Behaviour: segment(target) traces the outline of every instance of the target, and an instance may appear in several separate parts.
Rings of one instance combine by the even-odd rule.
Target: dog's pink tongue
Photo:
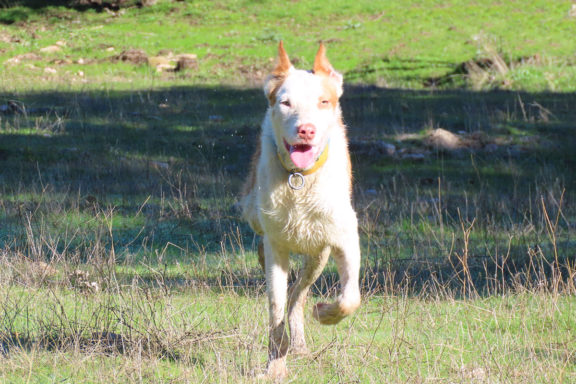
[[[300,169],[304,170],[312,166],[315,160],[314,156],[314,152],[312,146],[306,145],[299,145],[295,146],[290,146],[290,156],[291,160],[296,167]]]

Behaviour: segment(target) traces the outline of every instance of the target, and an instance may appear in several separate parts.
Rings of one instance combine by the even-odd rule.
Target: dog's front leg
[[[308,353],[305,338],[303,309],[310,286],[315,282],[322,272],[327,262],[331,251],[331,247],[326,247],[321,251],[319,255],[309,256],[306,257],[304,266],[300,272],[298,278],[290,290],[288,304],[288,319],[290,331],[290,343],[292,352],[298,354],[304,354]]]
[[[354,227],[354,231],[349,230],[346,235],[346,229],[342,230],[341,244],[333,247],[333,256],[336,263],[340,279],[341,293],[335,303],[318,303],[313,310],[314,317],[323,324],[336,324],[344,318],[354,312],[360,305],[361,299],[359,285],[360,257],[360,251],[358,235]]]
[[[285,327],[284,315],[287,298],[287,279],[289,268],[289,252],[271,243],[266,235],[263,240],[264,246],[265,261],[267,288],[269,303],[269,312],[270,326],[269,335],[268,362],[267,375],[273,378],[283,378],[286,374],[286,358],[289,342]]]

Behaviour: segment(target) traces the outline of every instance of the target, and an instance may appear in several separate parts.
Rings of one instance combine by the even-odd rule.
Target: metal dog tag
[[[305,180],[303,175],[301,173],[296,172],[292,173],[291,173],[288,179],[288,185],[294,190],[299,190],[303,188],[305,184]]]

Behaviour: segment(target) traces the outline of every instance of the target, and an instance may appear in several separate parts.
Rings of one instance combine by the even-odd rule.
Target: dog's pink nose
[[[316,129],[314,125],[310,123],[305,123],[307,124],[303,124],[298,127],[298,134],[299,138],[306,140],[310,140],[314,139]]]

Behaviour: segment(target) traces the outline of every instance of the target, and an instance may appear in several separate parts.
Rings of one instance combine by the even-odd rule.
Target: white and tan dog
[[[242,201],[243,215],[255,232],[263,236],[259,249],[260,261],[266,273],[270,321],[268,375],[277,378],[286,375],[285,360],[289,345],[294,353],[305,353],[307,349],[304,335],[303,308],[309,288],[320,275],[331,252],[336,262],[340,278],[341,292],[335,303],[318,303],[313,310],[313,316],[323,324],[335,324],[358,308],[361,300],[359,286],[360,251],[356,215],[351,204],[351,167],[347,144],[346,129],[342,122],[339,98],[342,94],[342,76],[334,70],[326,57],[324,44],[320,45],[312,71],[297,70],[292,65],[282,43],[279,43],[279,63],[263,88],[270,105],[263,122],[259,148],[253,162],[252,173]],[[304,255],[304,266],[288,295],[287,286],[290,252]],[[285,327],[285,306],[288,302],[289,343]]]

